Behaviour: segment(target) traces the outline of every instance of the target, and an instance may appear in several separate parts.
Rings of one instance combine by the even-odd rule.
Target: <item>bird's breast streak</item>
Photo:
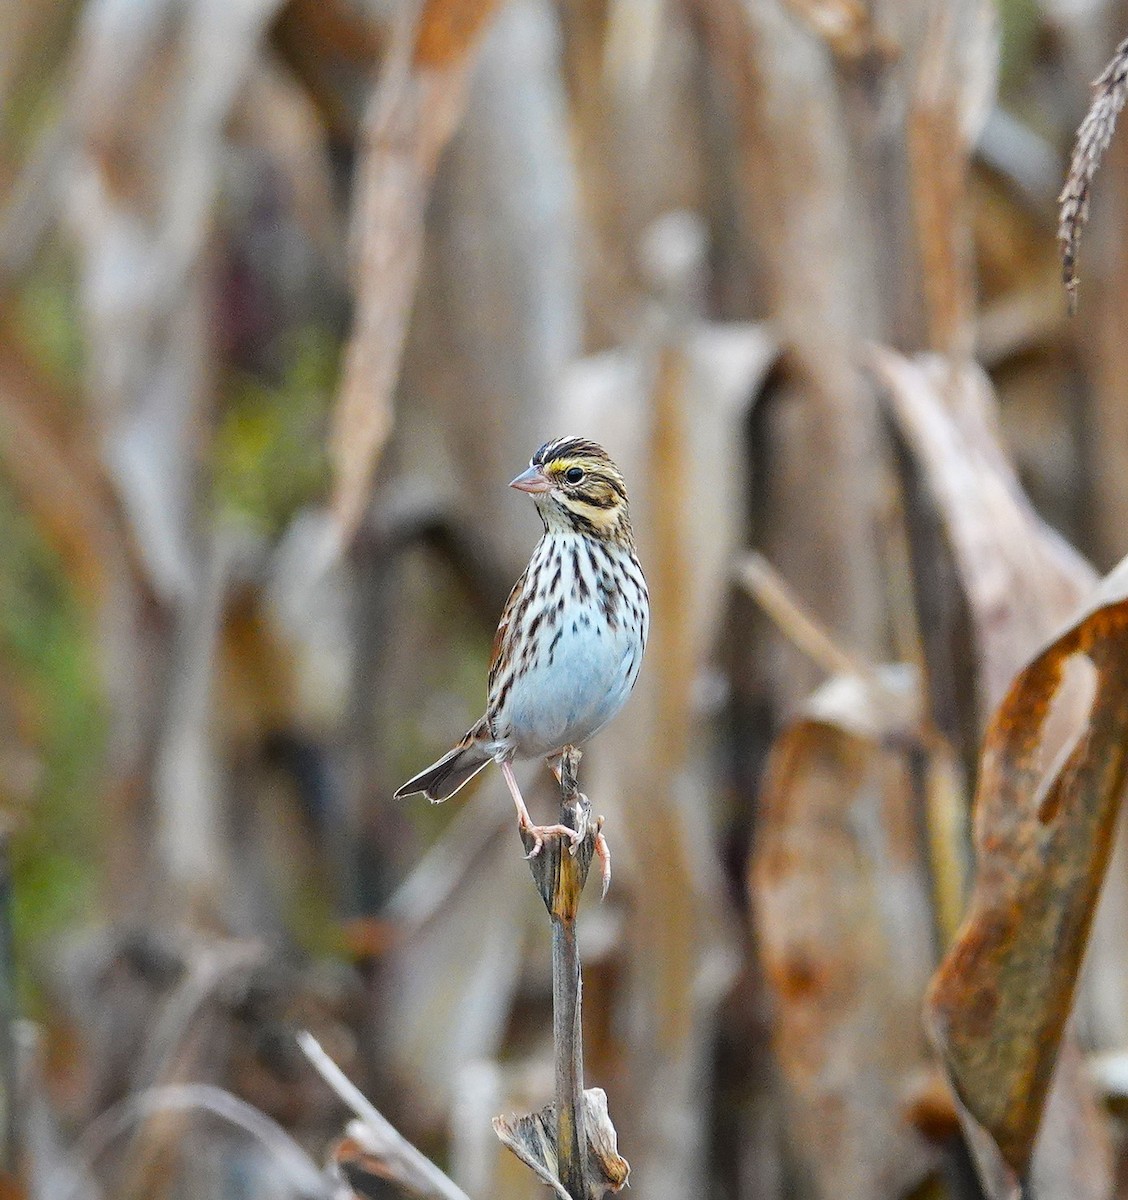
[[[619,571],[603,548],[594,549],[576,534],[546,536],[535,550],[528,574],[543,581],[535,616],[529,609],[519,616],[520,630],[512,628],[509,634],[515,646],[521,646],[521,665],[513,675],[497,726],[499,735],[523,757],[553,752],[566,744],[583,742],[616,715],[627,698],[637,675],[643,640],[637,617],[642,601],[638,583],[629,574]],[[617,576],[623,590],[619,592],[610,582]]]

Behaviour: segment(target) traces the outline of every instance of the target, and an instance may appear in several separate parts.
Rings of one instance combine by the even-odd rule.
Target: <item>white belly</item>
[[[588,739],[619,712],[634,685],[641,664],[642,644],[638,634],[621,625],[612,632],[599,614],[588,614],[586,626],[582,618],[564,621],[545,643],[553,649],[544,651],[514,683],[506,710],[509,735],[518,755],[525,757],[546,755],[566,745],[579,745]]]

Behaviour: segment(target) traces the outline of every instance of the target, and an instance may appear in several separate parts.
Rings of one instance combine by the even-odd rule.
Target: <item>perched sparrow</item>
[[[536,826],[531,820],[513,771],[512,759],[544,756],[558,778],[561,750],[587,741],[618,713],[637,680],[649,625],[649,593],[636,555],[623,477],[605,451],[593,442],[569,436],[545,444],[533,456],[530,466],[509,485],[532,495],[545,529],[526,569],[508,596],[495,639],[489,674],[486,713],[446,755],[398,789],[396,798],[422,792],[434,803],[452,796],[492,759],[499,764],[515,802],[521,828],[534,837],[533,856],[549,835],[579,837],[564,825]]]

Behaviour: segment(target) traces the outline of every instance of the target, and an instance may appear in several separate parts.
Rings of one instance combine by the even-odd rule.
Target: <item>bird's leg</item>
[[[611,858],[608,844],[602,832],[604,818],[600,815],[595,822],[595,844],[594,849],[600,863],[601,871],[601,898],[606,896],[611,880]],[[547,764],[554,775],[558,784],[563,785],[561,762],[561,756],[546,759]]]
[[[517,808],[520,828],[534,838],[534,847],[527,857],[532,858],[539,854],[545,839],[550,836],[567,836],[575,844],[581,839],[578,832],[562,824],[539,826],[533,823],[520,791],[511,763],[502,760],[499,764]]]

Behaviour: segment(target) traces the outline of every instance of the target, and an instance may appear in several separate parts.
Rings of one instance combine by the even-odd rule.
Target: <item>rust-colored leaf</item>
[[[944,726],[962,731],[968,754],[978,751],[980,737],[1019,669],[1071,618],[1097,585],[1097,576],[1087,562],[1039,517],[1026,496],[1001,443],[991,382],[975,363],[931,355],[909,359],[883,347],[871,352],[877,375],[887,388],[891,413],[905,440],[929,503],[942,523],[942,535],[951,552],[954,578],[948,581],[943,569],[929,574],[944,551],[924,524],[918,528],[918,561],[929,564],[918,581],[935,710]],[[1081,1070],[1059,1070],[1030,1176],[1041,1192],[1053,1195],[1052,1185],[1070,1180],[1060,1194],[1101,1196],[1099,1178],[1109,1169],[1109,1151],[1086,1078]],[[1094,954],[1086,993],[1088,1029],[1102,1039],[1114,1038],[1127,985],[1118,953]],[[945,635],[945,588],[955,586],[963,595],[975,640],[974,695],[958,696],[960,675],[953,673],[959,646],[950,628]],[[1122,886],[1108,890],[1095,926],[1105,946],[1119,945],[1126,900]],[[998,1185],[1000,1164],[983,1152],[984,1140],[968,1127],[988,1187]],[[1070,716],[1069,696],[1061,695],[1056,720]],[[955,933],[955,924],[944,922],[945,942]]]
[[[973,895],[965,922],[930,989],[927,1012],[933,1037],[945,1058],[956,1089],[968,1111],[993,1138],[1008,1166],[1022,1179],[1028,1172],[1109,853],[1124,779],[1128,725],[1128,559],[1104,584],[1094,606],[1024,668],[1015,680],[988,728],[982,755],[974,821],[978,863]],[[1076,726],[1053,762],[1049,763],[1066,688],[1075,685],[1087,660],[1092,698],[1086,723]]]

